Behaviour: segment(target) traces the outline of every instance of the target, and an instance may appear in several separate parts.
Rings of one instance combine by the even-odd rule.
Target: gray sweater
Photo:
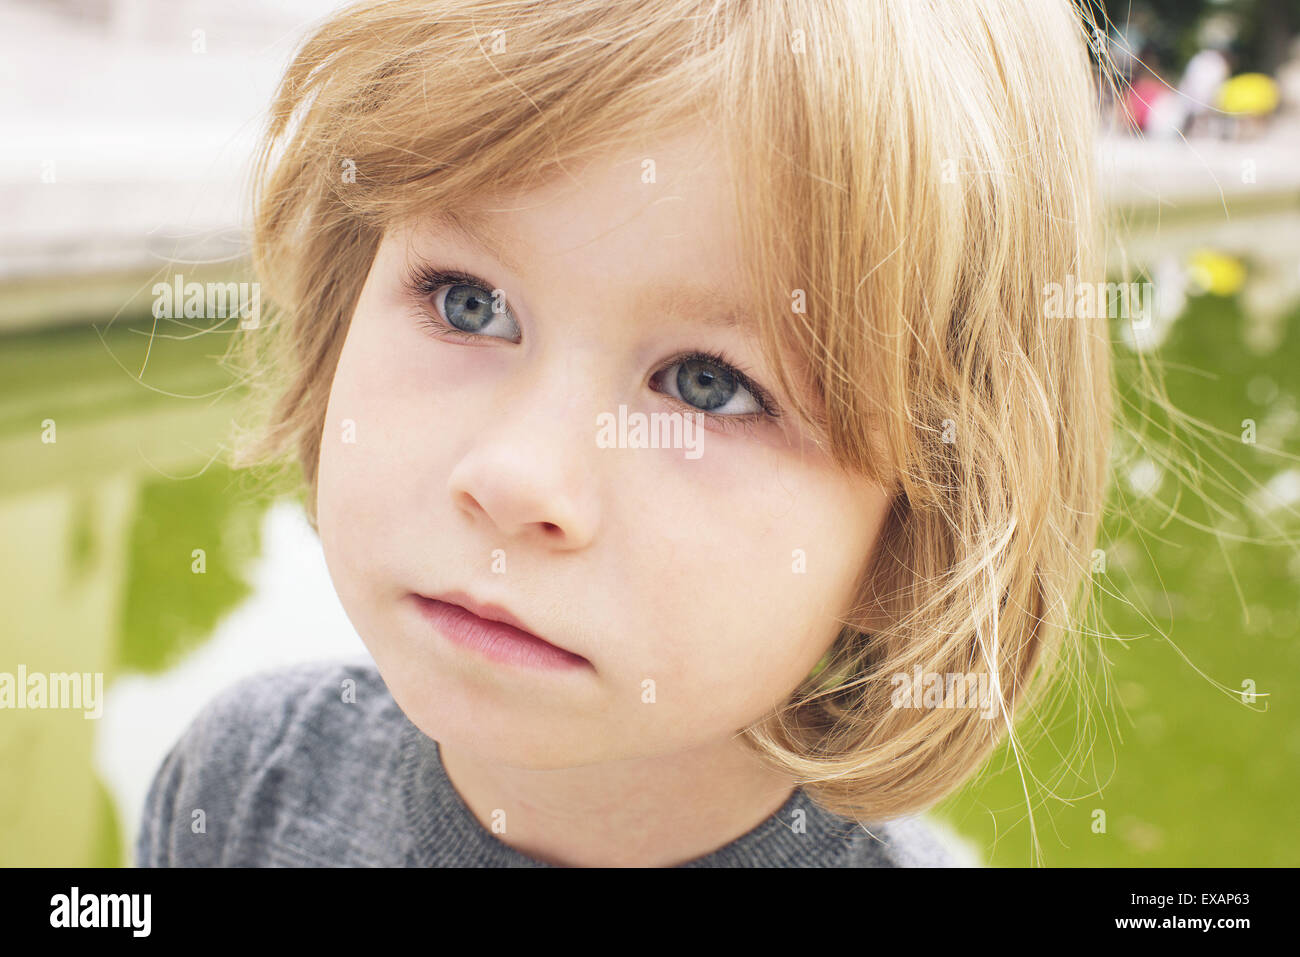
[[[149,788],[136,847],[139,867],[282,866],[542,867],[549,866],[508,846],[481,825],[461,799],[442,768],[437,744],[407,720],[372,664],[322,663],[271,670],[240,680],[215,697],[191,723],[163,761]],[[822,810],[797,787],[785,805],[753,830],[683,867],[827,867],[952,866],[955,862],[935,835],[917,819],[901,819],[865,828]],[[348,679],[355,683],[355,701],[345,700]]]

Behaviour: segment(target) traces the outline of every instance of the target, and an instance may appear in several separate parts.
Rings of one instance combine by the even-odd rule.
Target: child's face
[[[332,386],[320,457],[318,523],[328,566],[342,602],[402,710],[428,735],[514,767],[556,768],[719,745],[787,696],[814,667],[837,633],[888,506],[885,491],[841,473],[795,421],[751,330],[707,321],[721,304],[670,299],[697,287],[713,287],[721,300],[745,301],[735,270],[738,241],[722,159],[705,133],[633,149],[578,169],[540,190],[483,203],[482,228],[497,254],[430,218],[390,232],[381,244],[356,308]],[[491,661],[436,632],[414,595],[437,596],[455,591],[507,608],[527,629],[587,660],[578,667],[550,670]],[[610,447],[621,404],[632,414],[712,411],[695,449]],[[716,364],[681,364],[691,352],[724,353],[787,414],[780,423],[764,417],[754,394]],[[483,287],[412,293],[408,275],[423,267],[454,269],[482,280]],[[508,315],[484,304],[499,287]],[[429,321],[471,338],[435,337]],[[453,210],[466,218],[481,208],[466,205]]]

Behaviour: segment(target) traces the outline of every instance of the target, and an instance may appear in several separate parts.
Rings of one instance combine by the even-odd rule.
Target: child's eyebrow
[[[433,219],[433,228],[445,227],[455,231],[467,242],[478,247],[494,258],[507,269],[517,274],[520,270],[516,262],[506,253],[501,245],[490,238],[490,231],[485,228],[485,218],[479,213],[456,213],[449,209],[438,210]]]
[[[752,318],[741,304],[732,300],[720,289],[679,280],[655,282],[642,288],[639,303],[646,311],[662,315],[673,315],[683,320],[715,327],[748,330],[752,325]]]
[[[732,300],[723,289],[676,279],[655,281],[641,288],[636,301],[639,312],[673,316],[682,320],[714,327],[748,330],[752,327],[752,320],[743,304]],[[444,226],[455,231],[466,241],[490,255],[509,270],[517,274],[521,271],[501,245],[490,238],[490,231],[484,228],[484,217],[473,212],[455,212],[443,209],[435,216],[435,227]]]

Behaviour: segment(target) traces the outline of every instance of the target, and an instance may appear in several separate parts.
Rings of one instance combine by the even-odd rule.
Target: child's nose
[[[457,509],[492,534],[514,539],[523,535],[564,550],[586,547],[596,536],[599,514],[596,468],[590,454],[595,450],[594,427],[584,429],[581,421],[547,414],[535,406],[530,414],[506,416],[479,431],[450,473],[447,487]]]

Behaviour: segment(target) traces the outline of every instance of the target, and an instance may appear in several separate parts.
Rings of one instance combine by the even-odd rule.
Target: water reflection
[[[260,512],[258,534],[264,545],[260,555],[245,566],[246,577],[254,583],[246,598],[202,635],[196,647],[164,671],[124,676],[110,687],[95,747],[95,763],[119,803],[123,830],[129,839],[134,834],[152,773],[180,732],[217,690],[254,671],[295,662],[333,658],[369,661],[369,655],[351,627],[331,585],[318,542],[296,503],[281,501]]]
[[[1121,326],[1121,341],[1135,351],[1151,351],[1162,346],[1174,323],[1186,312],[1189,297],[1210,295],[1223,298],[1240,296],[1242,343],[1255,355],[1269,354],[1281,345],[1286,317],[1300,301],[1300,215],[1289,209],[1274,214],[1224,220],[1161,223],[1158,229],[1137,233],[1123,242],[1123,251],[1135,268],[1155,285],[1155,308],[1152,322],[1146,327]]]
[[[361,647],[338,606],[308,529],[291,530],[296,507],[273,502],[214,460],[230,424],[231,402],[185,399],[181,386],[206,395],[216,367],[211,342],[149,341],[146,327],[117,324],[101,338],[91,327],[6,338],[0,351],[0,536],[0,598],[7,613],[0,643],[0,672],[100,672],[107,690],[103,718],[88,721],[77,710],[5,709],[0,718],[0,865],[112,865],[126,862],[148,776],[198,705],[235,676],[280,661],[359,651]],[[140,707],[159,694],[173,696],[165,708]],[[153,345],[147,375],[132,375],[144,367],[140,349]],[[276,611],[292,608],[297,619]]]

